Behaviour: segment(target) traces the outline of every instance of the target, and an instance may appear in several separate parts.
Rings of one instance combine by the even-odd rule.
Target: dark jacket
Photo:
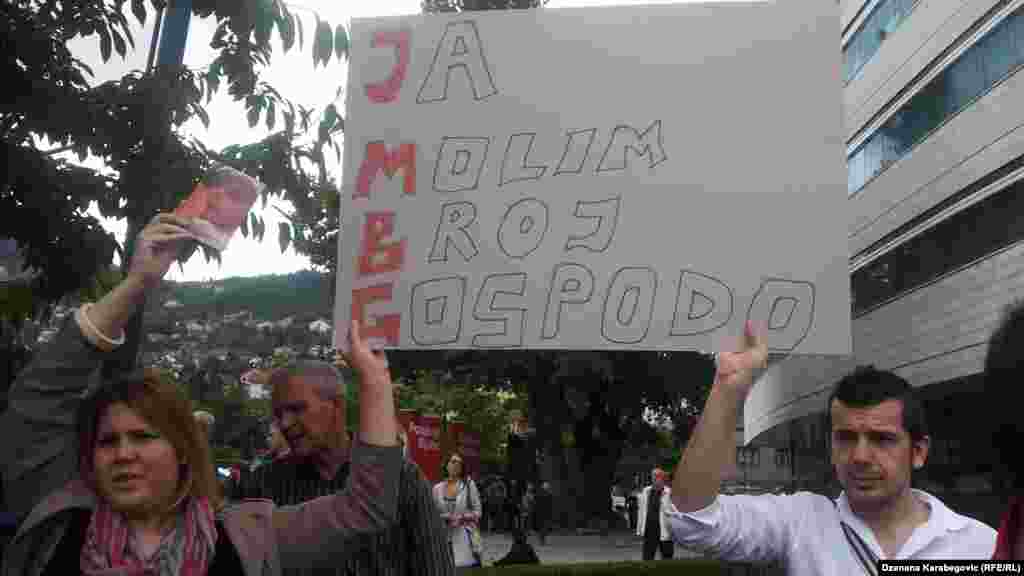
[[[86,340],[74,319],[69,319],[57,339],[39,354],[11,387],[8,410],[0,417],[0,437],[17,440],[0,442],[0,456],[9,506],[18,518],[27,516],[5,553],[3,576],[37,576],[46,568],[77,510],[93,510],[97,497],[78,479],[75,420],[81,400],[100,386],[99,370],[105,354]],[[353,455],[353,476],[350,490],[300,506],[278,508],[270,501],[249,501],[224,509],[220,519],[241,560],[246,576],[275,576],[285,573],[309,573],[308,568],[336,564],[361,534],[385,530],[395,519],[400,449],[357,445]]]

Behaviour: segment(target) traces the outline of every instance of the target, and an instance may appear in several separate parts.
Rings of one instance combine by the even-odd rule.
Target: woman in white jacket
[[[482,547],[480,539],[479,522],[481,515],[480,495],[474,481],[465,474],[463,460],[459,454],[453,454],[447,464],[447,478],[434,486],[433,497],[442,517],[448,527],[449,537],[455,566],[460,572],[470,568],[482,566]]]

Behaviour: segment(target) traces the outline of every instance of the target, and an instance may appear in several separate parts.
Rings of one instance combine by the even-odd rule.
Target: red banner
[[[471,430],[463,430],[461,441],[461,449],[467,471],[474,479],[479,479],[480,469],[480,456],[481,442],[479,433]]]
[[[439,482],[441,478],[441,417],[436,415],[419,415],[414,418],[409,439],[413,443],[409,454],[420,467],[426,477],[433,483]]]

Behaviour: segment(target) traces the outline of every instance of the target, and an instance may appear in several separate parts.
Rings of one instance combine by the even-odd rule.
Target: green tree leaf
[[[278,26],[279,33],[281,36],[283,49],[287,52],[292,48],[295,42],[295,16],[289,13],[282,16]]]
[[[319,60],[326,66],[329,62],[331,58],[334,41],[332,32],[329,24],[323,21],[319,21],[317,27],[317,49]]]
[[[334,37],[334,51],[339,61],[340,61],[344,55],[347,58],[349,47],[349,40],[345,29],[340,23],[336,27]]]
[[[101,55],[104,62],[108,61],[111,55],[112,49],[112,43],[111,38],[105,23],[101,22],[97,24],[96,32],[100,37],[100,41]]]
[[[123,58],[126,56],[127,47],[126,46],[125,41],[122,37],[116,30],[112,30],[111,33],[115,48],[118,54]]]
[[[146,11],[144,3],[144,0],[132,0],[132,12],[138,21],[140,25],[144,25],[146,18]]]
[[[279,222],[279,241],[281,252],[284,253],[287,249],[291,240],[291,233],[290,228],[288,224],[284,222]]]
[[[276,121],[276,113],[275,104],[273,100],[269,100],[267,105],[266,120],[266,125],[268,130],[273,131]]]

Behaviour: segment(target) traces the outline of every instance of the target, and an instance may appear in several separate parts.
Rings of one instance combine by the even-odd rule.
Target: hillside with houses
[[[186,365],[197,365],[209,357],[241,359],[249,367],[264,362],[276,353],[322,357],[328,356],[333,333],[332,282],[328,276],[310,271],[284,275],[273,275],[200,282],[166,282],[146,301],[144,340],[141,347],[142,364],[169,368],[179,375]],[[77,302],[71,299],[55,307],[52,317],[40,322],[26,322],[19,339],[31,349],[51,339]]]

